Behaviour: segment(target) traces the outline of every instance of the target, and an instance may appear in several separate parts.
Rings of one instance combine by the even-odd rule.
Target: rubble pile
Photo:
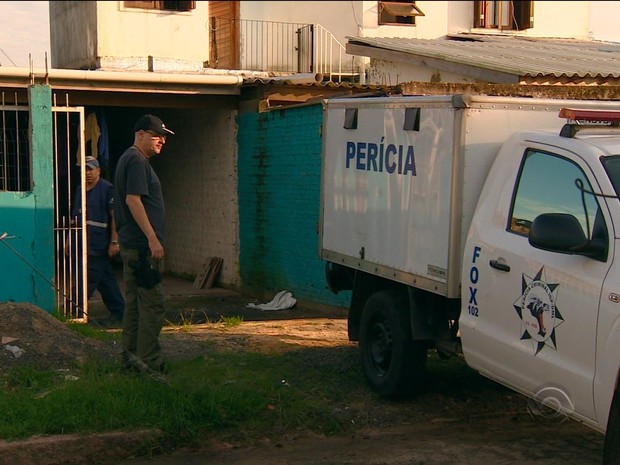
[[[43,369],[61,369],[72,368],[79,365],[92,356],[112,357],[114,353],[113,343],[88,339],[73,331],[65,324],[35,305],[27,303],[11,303],[0,303],[0,372],[4,372],[11,367],[27,365]]]

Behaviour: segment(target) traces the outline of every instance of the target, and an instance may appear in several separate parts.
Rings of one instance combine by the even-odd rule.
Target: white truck
[[[620,264],[620,131],[620,102],[452,95],[332,99],[324,101],[323,150],[319,252],[326,265],[326,280],[332,292],[351,291],[348,319],[349,339],[359,342],[363,371],[370,385],[383,396],[396,396],[408,391],[425,373],[429,349],[442,355],[461,354],[469,366],[490,378],[606,434],[605,464],[620,464],[620,394],[618,388],[620,360]]]

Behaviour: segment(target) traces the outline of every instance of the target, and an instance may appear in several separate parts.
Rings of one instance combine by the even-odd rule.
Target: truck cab
[[[475,211],[465,247],[462,275],[462,304],[459,325],[463,352],[468,365],[486,376],[553,407],[558,411],[605,432],[618,377],[620,345],[620,272],[617,259],[620,212],[620,134],[616,129],[584,124],[564,128],[561,133],[519,132],[510,137],[501,149],[490,170]],[[592,121],[617,119],[617,113],[587,112],[569,113],[565,110],[561,114]]]

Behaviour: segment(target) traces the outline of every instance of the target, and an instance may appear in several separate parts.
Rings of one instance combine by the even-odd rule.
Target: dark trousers
[[[111,315],[114,318],[122,319],[124,314],[125,304],[125,300],[121,292],[115,276],[110,258],[107,256],[88,256],[88,274],[87,278],[88,284],[88,298],[89,300],[97,289],[100,293],[103,301]]]
[[[135,272],[130,264],[138,262],[140,258],[140,251],[136,249],[127,249],[121,245],[121,255],[123,263],[123,271],[126,301],[121,342],[123,350],[137,357],[152,369],[159,370],[163,362],[159,338],[165,316],[164,295],[161,282],[149,288],[138,285]],[[161,271],[162,262],[148,259],[153,267]]]
[[[102,299],[112,318],[123,320],[125,305],[125,300],[120,290],[112,265],[111,260],[107,255],[101,256],[88,255],[87,284],[87,299],[90,299],[96,290],[100,292]],[[83,318],[83,290],[80,282],[75,285],[72,290],[71,317]],[[78,260],[76,270],[83,270],[82,261]]]

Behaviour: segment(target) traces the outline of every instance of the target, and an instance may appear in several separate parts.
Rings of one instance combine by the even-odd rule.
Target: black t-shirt
[[[133,217],[126,202],[126,195],[140,195],[150,222],[160,242],[164,244],[165,220],[165,209],[160,180],[144,155],[136,148],[132,146],[125,151],[117,163],[114,186],[115,210],[114,209],[117,230],[120,244],[129,248],[148,248],[148,240]]]

